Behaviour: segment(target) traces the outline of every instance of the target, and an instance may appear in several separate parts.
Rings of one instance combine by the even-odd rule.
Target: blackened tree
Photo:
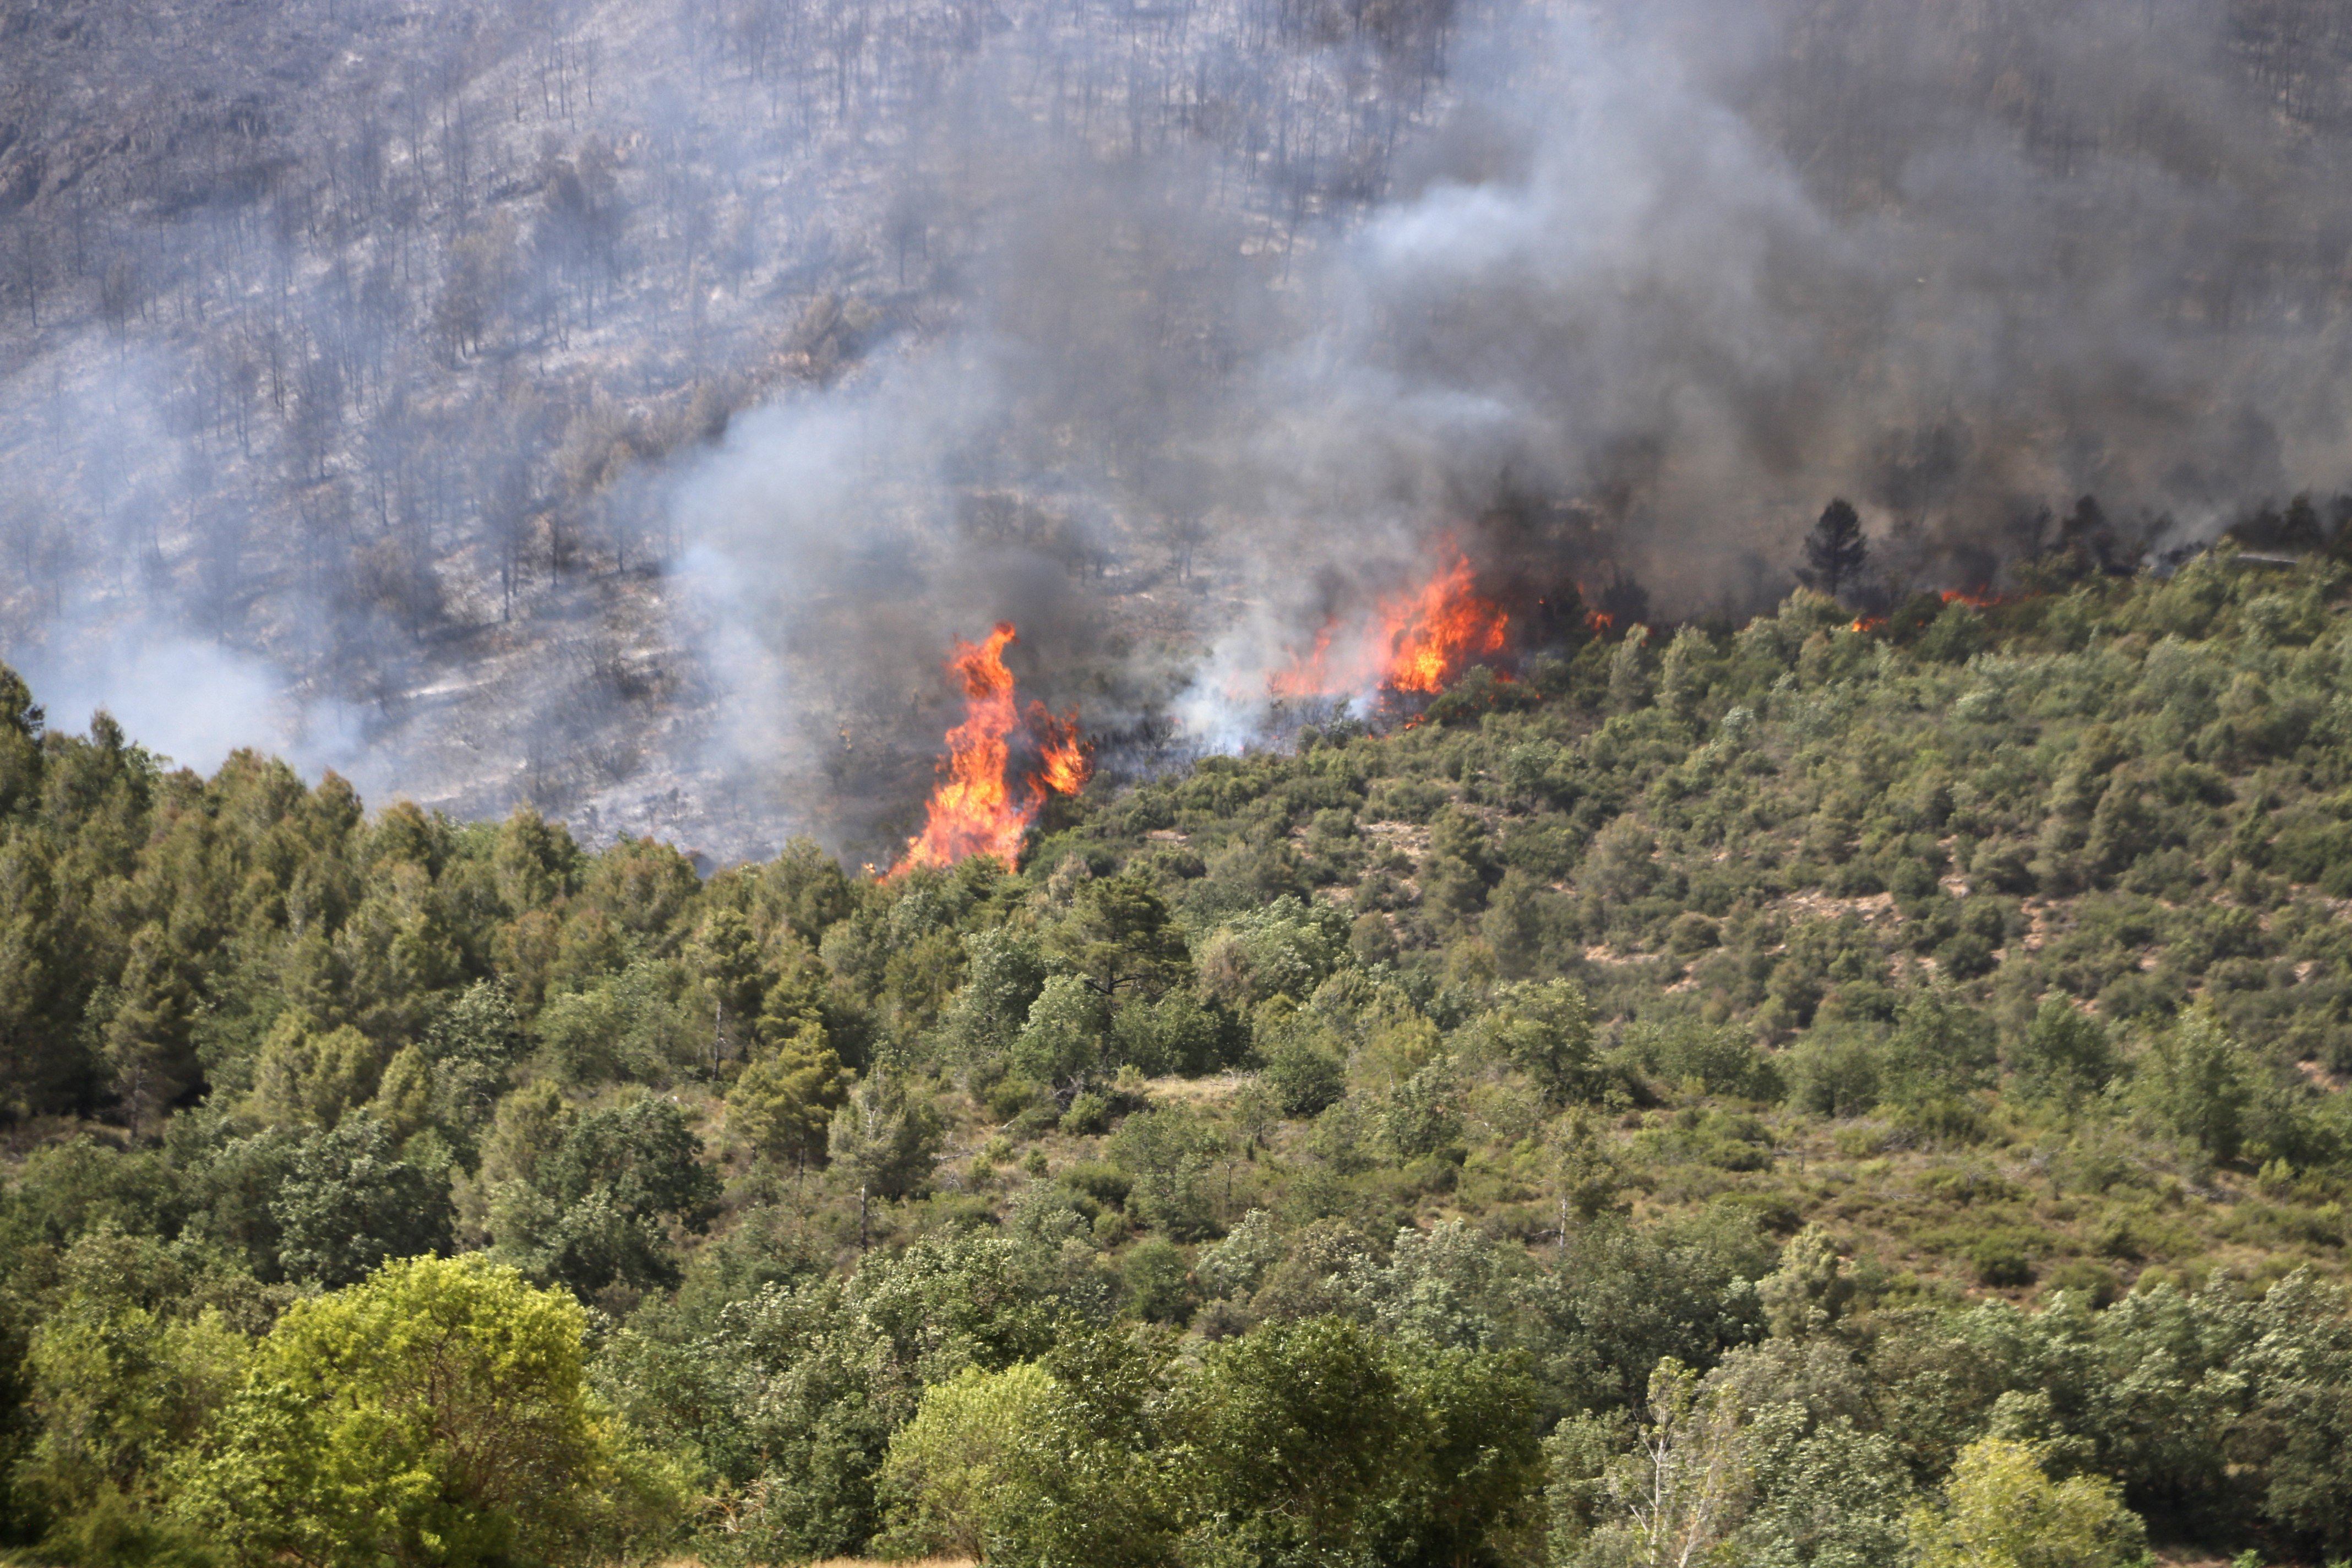
[[[1836,598],[1859,577],[1867,561],[1867,547],[1856,510],[1843,499],[1835,499],[1827,506],[1803,543],[1808,569],[1800,574],[1809,584]]]

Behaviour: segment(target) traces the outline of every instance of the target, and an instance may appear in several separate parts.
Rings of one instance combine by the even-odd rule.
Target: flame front
[[[1508,616],[1475,593],[1472,570],[1466,557],[1458,557],[1454,566],[1407,600],[1383,602],[1383,634],[1391,657],[1381,684],[1398,690],[1433,695],[1481,658],[1499,652],[1506,644]]]
[[[1015,805],[1007,788],[1008,738],[1018,723],[1013,676],[1003,661],[1003,651],[1017,635],[1011,624],[998,623],[983,645],[957,641],[947,667],[961,682],[967,698],[966,720],[946,734],[948,752],[940,765],[944,776],[930,796],[924,832],[911,840],[899,870],[917,866],[945,867],[978,853],[992,854],[1012,867],[1034,813],[1034,805]]]
[[[1312,651],[1268,679],[1269,692],[1277,697],[1302,697],[1378,689],[1433,696],[1483,658],[1500,652],[1507,645],[1508,614],[1476,594],[1468,558],[1457,554],[1452,566],[1410,595],[1380,601],[1376,626],[1342,647],[1336,618],[1319,629]]]
[[[1075,795],[1084,788],[1091,769],[1077,727],[1076,711],[1055,717],[1040,703],[1032,703],[1026,729],[1039,748],[1040,766],[1016,792],[1011,781],[1013,738],[1023,731],[1012,673],[1003,661],[1003,651],[1018,635],[1011,624],[998,622],[983,644],[957,641],[946,667],[964,688],[966,720],[946,734],[947,752],[939,765],[942,777],[928,802],[926,825],[891,875],[917,867],[946,867],[978,854],[990,854],[1010,868],[1016,866],[1026,833],[1049,794]]]
[[[1082,792],[1091,774],[1091,764],[1078,733],[1076,710],[1055,717],[1041,703],[1032,703],[1028,725],[1040,748],[1040,767],[1032,783],[1053,794],[1075,795]]]

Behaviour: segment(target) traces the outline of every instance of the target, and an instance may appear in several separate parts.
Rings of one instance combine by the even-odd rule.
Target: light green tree
[[[44,1558],[65,1562],[98,1563],[168,1557],[173,1529],[157,1513],[171,1467],[241,1380],[247,1342],[213,1307],[195,1310],[188,1302],[190,1279],[162,1245],[106,1229],[80,1240],[58,1263],[65,1279],[60,1295],[32,1332],[18,1370],[32,1432],[15,1481],[49,1519]]]
[[[2146,1545],[2143,1521],[2124,1504],[2115,1481],[2085,1475],[2054,1483],[2044,1471],[2030,1445],[1988,1436],[1963,1448],[1944,1489],[1942,1504],[1916,1510],[1909,1521],[1911,1546],[1919,1568],[2115,1568],[2139,1558]]]
[[[1644,1410],[1632,1450],[1604,1470],[1600,1482],[1605,1522],[1584,1544],[1580,1562],[1613,1568],[1685,1568],[1729,1561],[1731,1539],[1751,1494],[1752,1470],[1741,1439],[1738,1405],[1727,1389],[1706,1387],[1694,1371],[1670,1356],[1658,1363],[1650,1379]]]
[[[341,1568],[599,1561],[659,1536],[682,1512],[686,1479],[669,1463],[644,1450],[588,1388],[583,1362],[586,1313],[565,1294],[531,1289],[519,1273],[473,1258],[394,1262],[360,1285],[296,1304],[260,1343],[248,1377],[184,1472],[175,1510],[215,1540],[232,1562]]]
[[[890,1520],[884,1542],[894,1552],[913,1555],[934,1553],[979,1558],[989,1542],[1011,1522],[1003,1514],[1013,1499],[1006,1489],[1008,1460],[1045,1408],[1054,1382],[1039,1364],[1024,1362],[992,1373],[968,1366],[955,1380],[928,1388],[914,1419],[894,1436],[878,1483]]]
[[[258,1118],[274,1125],[334,1127],[350,1110],[367,1101],[377,1091],[386,1055],[360,1030],[349,1026],[320,1031],[304,1012],[291,1010],[280,1016],[262,1041],[249,1108]]]
[[[1012,1068],[1021,1075],[1058,1088],[1084,1082],[1101,1068],[1110,1017],[1101,994],[1086,979],[1075,974],[1055,974],[1045,982],[1012,1048]]]
[[[2189,1008],[2175,1026],[2158,1035],[2150,1045],[2142,1092],[2152,1110],[2179,1139],[2223,1163],[2235,1159],[2244,1139],[2247,1113],[2254,1100],[2254,1086],[2246,1055],[2208,1005]]]

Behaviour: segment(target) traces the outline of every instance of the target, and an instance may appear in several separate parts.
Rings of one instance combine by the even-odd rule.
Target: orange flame
[[[1402,692],[1435,695],[1481,658],[1502,651],[1507,642],[1508,614],[1475,592],[1474,574],[1466,557],[1457,554],[1453,565],[1413,593],[1380,601],[1376,625],[1333,657],[1339,621],[1327,622],[1318,634],[1311,652],[1268,679],[1269,692],[1277,697],[1313,696],[1374,687]]]
[[[1289,668],[1269,676],[1267,684],[1270,694],[1278,697],[1312,697],[1327,692],[1331,685],[1327,664],[1337,625],[1336,619],[1328,622],[1318,633],[1312,653],[1294,662]]]
[[[1091,775],[1091,763],[1077,732],[1076,709],[1063,716],[1055,716],[1041,703],[1032,702],[1029,712],[1029,727],[1040,744],[1041,766],[1034,781],[1054,795],[1076,795],[1083,790]]]
[[[1980,610],[1993,607],[2005,602],[2003,595],[1993,593],[1989,588],[1981,586],[1973,593],[1957,590],[1942,590],[1939,595],[1945,604],[1958,602]]]
[[[1883,616],[1866,615],[1858,617],[1851,624],[1850,630],[1854,633],[1861,634],[1874,631],[1883,627],[1887,623]]]
[[[947,753],[939,765],[942,777],[928,802],[926,825],[891,876],[915,867],[946,867],[977,854],[991,854],[1010,868],[1016,866],[1024,837],[1048,794],[1076,795],[1086,784],[1090,766],[1077,731],[1076,711],[1056,718],[1040,703],[1031,704],[1028,728],[1041,744],[1042,770],[1027,777],[1017,799],[1009,779],[1013,736],[1022,728],[1012,673],[1003,661],[1003,649],[1017,637],[1013,626],[999,622],[982,645],[957,640],[946,668],[961,682],[966,697],[966,721],[946,732]]]
[[[1504,647],[1509,617],[1474,592],[1473,574],[1466,557],[1458,557],[1454,567],[1406,601],[1382,603],[1383,634],[1392,653],[1381,684],[1396,689],[1433,695],[1483,656],[1497,653]]]

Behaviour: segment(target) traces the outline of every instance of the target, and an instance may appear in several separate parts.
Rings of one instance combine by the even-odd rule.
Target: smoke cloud
[[[2264,38],[2221,6],[2134,3],[2066,7],[1843,5],[1512,7],[1460,20],[1440,105],[1401,143],[1381,199],[1332,207],[1278,241],[1242,206],[1208,198],[1181,157],[1097,156],[1023,190],[1029,148],[1002,148],[975,224],[959,329],[911,353],[881,393],[860,388],[775,407],[679,496],[687,523],[788,584],[769,614],[784,647],[828,600],[879,606],[869,646],[828,628],[814,643],[836,652],[871,646],[895,682],[919,679],[926,621],[963,633],[1036,606],[976,568],[956,510],[976,487],[1002,484],[1088,526],[1126,574],[1098,587],[1074,568],[1063,591],[1113,620],[1188,528],[1209,584],[1190,608],[1194,658],[1175,693],[1136,679],[1112,723],[1166,700],[1195,742],[1227,748],[1251,736],[1266,684],[1324,625],[1433,570],[1443,540],[1506,574],[1535,554],[1588,584],[1636,574],[1666,612],[1757,608],[1786,592],[1798,536],[1833,494],[1860,502],[1891,576],[1972,587],[2042,539],[2052,511],[2089,492],[2158,545],[2209,534],[2250,499],[2347,482],[2341,312],[2352,216],[2321,148],[2341,146],[2342,104],[2313,97],[2344,43],[2342,27]],[[747,526],[746,488],[810,472],[816,531],[851,530],[862,578],[844,575],[842,549]],[[801,430],[837,420],[848,402],[902,494],[804,464]]]
[[[1268,675],[1462,552],[1494,592],[1639,581],[1661,615],[1760,608],[1787,592],[1799,536],[1832,495],[1861,507],[1883,590],[1991,583],[2084,493],[2152,548],[2205,538],[2252,502],[2352,485],[2344,403],[2352,28],[2319,0],[2249,8],[2161,0],[1570,4],[1226,0],[1127,13],[1045,5],[982,16],[893,4],[694,6],[670,34],[623,5],[561,14],[531,34],[391,92],[381,152],[447,216],[419,263],[368,216],[346,303],[307,294],[309,342],[341,342],[369,320],[406,373],[352,353],[298,355],[268,414],[227,375],[192,425],[193,325],[112,358],[45,339],[19,357],[11,389],[140,383],[157,418],[132,462],[166,528],[142,545],[114,522],[79,525],[70,550],[19,526],[9,650],[47,646],[54,625],[107,627],[127,647],[207,637],[270,673],[370,784],[477,812],[526,795],[604,830],[654,826],[734,854],[802,829],[878,858],[912,826],[955,693],[939,668],[951,640],[1013,619],[1022,696],[1081,709],[1116,771],[1261,736]],[[25,414],[1,462],[81,519],[124,516],[94,451],[61,469]],[[430,274],[404,327],[359,261]],[[267,477],[224,444],[244,395],[275,447]],[[149,665],[113,657],[110,689],[155,679]],[[399,117],[412,100],[441,110],[441,132]],[[467,159],[530,169],[496,187]]]

